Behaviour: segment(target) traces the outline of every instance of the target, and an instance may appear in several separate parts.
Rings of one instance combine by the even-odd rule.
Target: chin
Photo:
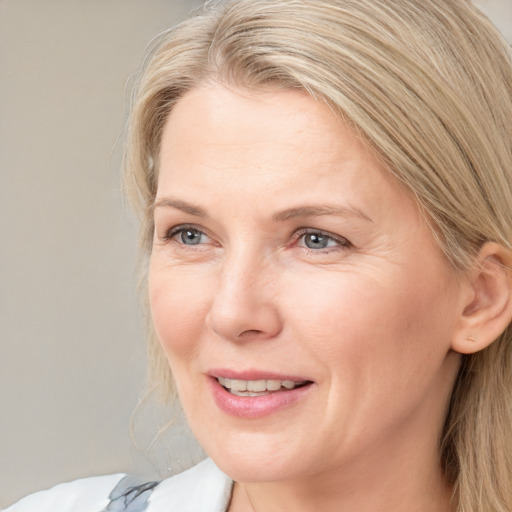
[[[286,465],[280,461],[276,464],[270,463],[264,458],[237,460],[233,458],[221,456],[222,457],[212,457],[217,466],[227,475],[233,480],[237,482],[269,482],[283,480],[296,476],[288,471]]]
[[[297,461],[301,459],[299,455],[290,453],[294,450],[283,450],[287,443],[282,440],[273,440],[267,435],[260,433],[257,440],[252,435],[245,434],[239,435],[227,434],[223,442],[216,442],[210,439],[204,449],[222,471],[235,481],[242,482],[265,482],[283,480],[299,476],[297,471],[304,467],[302,463],[298,465]]]

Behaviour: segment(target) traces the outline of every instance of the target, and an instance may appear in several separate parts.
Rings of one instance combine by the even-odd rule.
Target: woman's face
[[[154,210],[155,232],[149,279],[152,314],[159,339],[168,358],[185,412],[193,431],[209,455],[230,476],[241,481],[266,481],[319,475],[391,459],[436,457],[438,437],[459,359],[449,348],[462,305],[457,277],[445,259],[411,196],[383,169],[365,145],[329,109],[302,92],[233,90],[214,85],[193,90],[179,101],[168,118],[162,140],[158,189]]]

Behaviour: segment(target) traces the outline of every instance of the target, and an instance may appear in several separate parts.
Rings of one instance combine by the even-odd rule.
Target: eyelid
[[[206,234],[202,229],[197,226],[193,224],[178,224],[166,230],[165,235],[165,237],[171,238],[181,231],[188,229],[192,230]]]
[[[199,226],[192,224],[179,224],[166,229],[164,234],[159,238],[165,242],[173,240],[180,232],[187,230],[191,230],[195,231],[211,240],[212,238],[204,229]],[[185,245],[183,243],[177,242],[181,245]]]
[[[345,237],[320,229],[307,227],[309,228],[301,228],[296,230],[293,235],[295,242],[299,241],[302,236],[309,234],[318,234],[329,239],[334,241],[337,245],[333,247],[323,249],[325,251],[332,249],[352,247],[352,243]],[[212,238],[205,229],[195,224],[186,223],[184,224],[179,224],[167,229],[163,235],[159,237],[162,241],[166,242],[170,241],[181,232],[188,229],[193,230],[205,236],[210,240],[212,240]],[[312,249],[304,247],[314,252],[321,252],[322,249]],[[185,245],[179,242],[178,241],[181,245]]]
[[[336,242],[338,247],[346,248],[347,247],[352,247],[352,243],[345,237],[338,235],[332,233],[321,229],[311,228],[301,228],[295,231],[294,236],[297,241],[305,235],[310,234],[318,234],[322,236],[330,239]],[[322,249],[307,249],[317,252],[321,252]],[[330,248],[325,248],[324,251]],[[335,247],[330,249],[337,249]]]

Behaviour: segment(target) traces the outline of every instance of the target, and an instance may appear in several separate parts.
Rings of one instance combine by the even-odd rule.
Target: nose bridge
[[[276,297],[275,282],[273,278],[274,269],[270,260],[266,258],[249,242],[245,244],[240,244],[227,252],[218,276],[218,288],[213,299],[207,321],[210,328],[223,338],[233,340],[238,340],[256,336],[260,338],[266,338],[274,336],[280,331],[281,325]]]
[[[253,291],[257,295],[264,295],[267,286],[264,284],[269,282],[269,275],[273,270],[269,259],[265,257],[264,250],[250,240],[239,243],[227,253],[220,278],[222,286],[225,286],[227,293],[231,292],[240,295],[240,298],[246,299],[250,299],[250,295],[246,292]]]

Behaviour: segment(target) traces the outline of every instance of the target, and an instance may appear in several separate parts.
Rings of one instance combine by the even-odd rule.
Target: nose
[[[212,301],[211,306],[206,318],[206,323],[208,328],[224,339],[239,342],[257,339],[261,340],[274,338],[282,329],[282,322],[277,301],[278,295],[277,284],[270,264],[265,265],[243,257],[233,257],[230,261],[226,261],[219,275],[218,288]]]

